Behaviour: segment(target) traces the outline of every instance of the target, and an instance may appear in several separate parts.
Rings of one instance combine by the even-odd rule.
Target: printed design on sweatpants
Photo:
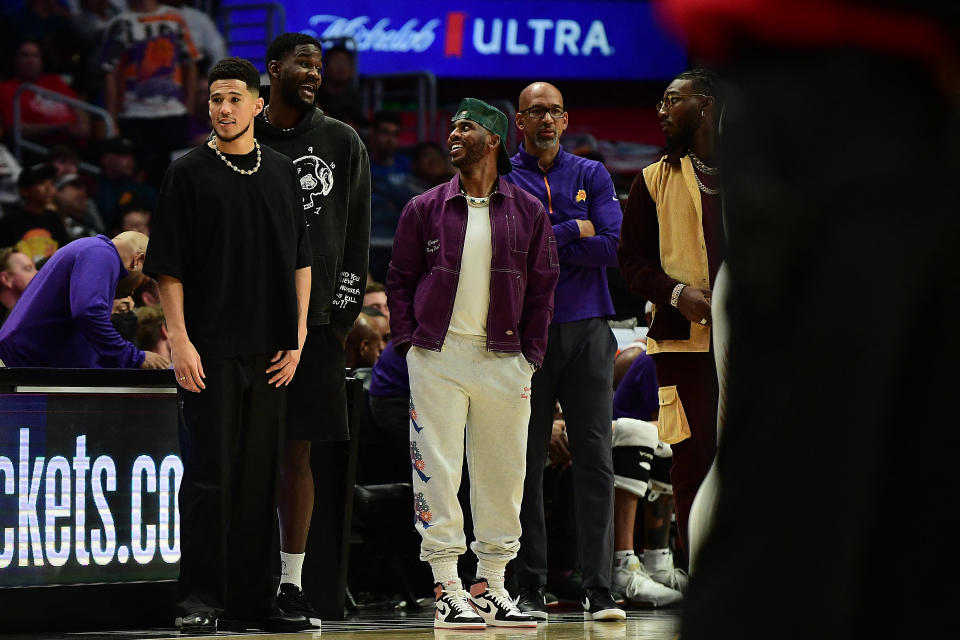
[[[418,425],[417,420],[418,416],[412,399],[412,396],[409,401],[409,413],[411,422],[416,432],[419,433],[423,428]]]
[[[425,529],[431,527],[432,514],[422,491],[415,494],[415,510],[416,516],[414,524],[415,524],[419,521]]]
[[[413,468],[417,473],[423,482],[429,482],[430,477],[424,474],[425,464],[416,442],[410,441],[410,455]]]
[[[525,386],[524,388],[523,386],[523,391],[521,394],[521,398],[524,399],[529,399],[531,391],[531,387],[529,386]]]

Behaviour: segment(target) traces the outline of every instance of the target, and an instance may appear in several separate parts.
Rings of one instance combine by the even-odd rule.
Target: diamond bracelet
[[[670,301],[670,305],[676,308],[677,307],[680,295],[683,289],[686,285],[679,283],[674,287],[671,296]]]

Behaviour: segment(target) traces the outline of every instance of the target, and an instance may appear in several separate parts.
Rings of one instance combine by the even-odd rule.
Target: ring
[[[702,318],[700,322],[701,325],[706,326],[707,324],[707,320],[706,318]]]
[[[179,380],[180,379],[182,381],[186,380],[186,377],[184,376],[180,376]]]

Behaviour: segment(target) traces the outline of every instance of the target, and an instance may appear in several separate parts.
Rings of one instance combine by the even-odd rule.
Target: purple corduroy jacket
[[[411,342],[415,346],[439,351],[447,333],[457,290],[467,222],[467,203],[460,191],[458,175],[451,180],[411,199],[402,212],[394,238],[393,251],[386,283],[392,339],[395,347]],[[501,179],[497,189],[491,196],[490,211],[492,250],[490,296],[487,321],[487,350],[502,352],[521,352],[527,360],[541,366],[545,352],[548,328],[552,319],[554,288],[560,275],[556,243],[550,223],[541,203],[528,193]]]

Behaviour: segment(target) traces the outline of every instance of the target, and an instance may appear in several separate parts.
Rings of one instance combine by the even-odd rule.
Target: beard
[[[559,137],[555,132],[554,137],[550,138],[542,137],[538,134],[535,134],[533,142],[536,147],[541,150],[549,150],[555,147],[559,144]]]
[[[250,123],[243,129],[243,130],[236,134],[232,136],[227,137],[221,136],[214,126],[214,132],[217,138],[222,141],[227,143],[232,142],[238,139],[242,136],[248,131],[250,127]]]
[[[307,101],[302,98],[299,93],[299,84],[294,84],[290,82],[281,82],[281,94],[284,100],[293,108],[301,112],[305,112],[314,108],[314,103],[311,101]]]
[[[464,156],[458,161],[452,161],[455,167],[460,168],[464,166],[471,166],[480,162],[484,156],[488,136],[484,136],[473,143],[469,143],[463,142],[464,148]]]

